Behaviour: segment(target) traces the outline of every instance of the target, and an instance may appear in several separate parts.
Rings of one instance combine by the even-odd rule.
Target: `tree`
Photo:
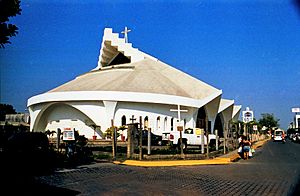
[[[21,13],[20,4],[20,0],[0,0],[0,48],[4,48],[4,44],[10,44],[9,37],[15,36],[18,32],[18,28],[16,25],[6,23],[9,21],[9,17],[10,17],[22,14]]]
[[[280,126],[279,125],[279,123],[280,119],[276,119],[273,114],[265,113],[261,114],[262,118],[260,120],[259,118],[259,123],[262,127],[264,126],[270,129],[276,127]]]
[[[5,115],[8,114],[16,114],[16,112],[12,105],[6,104],[0,104],[0,121],[5,121]]]

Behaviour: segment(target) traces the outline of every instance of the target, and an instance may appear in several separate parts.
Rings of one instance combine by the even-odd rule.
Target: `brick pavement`
[[[277,195],[286,195],[289,188],[283,185],[288,183],[288,181],[266,180],[260,182],[252,179],[248,179],[232,178],[232,176],[217,175],[212,172],[207,172],[211,167],[198,167],[162,168],[158,169],[150,168],[133,168],[126,166],[119,168],[113,168],[116,166],[107,164],[106,166],[102,165],[96,169],[85,169],[57,174],[43,179],[44,181],[53,185],[79,191],[84,195],[95,195],[100,194],[113,195],[117,194],[128,195],[161,195],[182,195],[182,194],[197,195],[268,195],[272,194]],[[111,171],[108,173],[105,171]]]
[[[218,166],[214,165],[196,166],[160,167],[139,167],[123,166],[106,163],[100,163],[73,170],[69,170],[61,171],[49,176],[45,176],[38,178],[40,182],[67,190],[78,191],[73,194],[80,192],[81,195],[181,195],[185,194],[192,195],[292,195],[291,191],[297,182],[297,178],[300,174],[300,169],[298,165],[300,160],[300,145],[289,142],[285,144],[269,142],[264,146],[256,151],[254,158],[247,160],[242,160],[236,163]]]

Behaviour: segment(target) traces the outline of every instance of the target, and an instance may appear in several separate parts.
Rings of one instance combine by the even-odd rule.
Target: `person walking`
[[[251,143],[245,136],[243,140],[243,145],[244,159],[246,159],[246,161],[249,157],[249,152],[251,149]]]
[[[282,131],[282,136],[281,134],[282,139],[282,143],[285,143],[286,142],[285,137],[285,133],[286,132]]]
[[[244,136],[243,135],[239,135],[241,136],[238,138],[238,145],[239,143],[238,149],[238,153],[243,160],[244,158],[243,143]]]

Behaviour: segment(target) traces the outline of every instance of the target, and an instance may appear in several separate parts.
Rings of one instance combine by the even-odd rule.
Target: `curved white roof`
[[[173,104],[180,104],[188,106],[201,107],[221,94],[223,92],[203,82],[148,55],[132,47],[132,45],[125,42],[109,29],[105,29],[98,65],[94,70],[79,76],[73,80],[68,82],[41,95],[30,98],[28,102],[28,106],[36,103],[43,102],[65,100],[77,100],[79,96],[83,100],[128,100],[140,102],[147,102]],[[109,91],[112,97],[107,97]]]
[[[234,105],[233,110],[232,119],[237,120],[239,116],[240,112],[242,106],[240,105]]]
[[[159,61],[154,61],[150,59],[144,59],[144,60],[133,63],[116,66],[112,68],[107,68],[102,70],[92,71],[80,76],[75,79],[60,86],[48,92],[82,91],[114,91],[129,92],[150,93],[171,95],[197,99],[202,99],[215,93],[219,92],[219,90],[178,70],[170,66]]]
[[[221,99],[219,108],[218,113],[221,113],[222,112],[231,106],[233,106],[234,102],[234,100],[222,99]]]

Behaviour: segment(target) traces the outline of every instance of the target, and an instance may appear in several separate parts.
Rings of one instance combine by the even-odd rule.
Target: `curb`
[[[259,141],[254,144],[253,144],[251,148],[253,148],[255,150],[258,148],[262,147],[266,142],[270,140],[271,139],[267,139]],[[236,162],[241,159],[240,155],[236,152],[237,153],[230,155],[232,156],[227,156],[230,158],[231,162]],[[236,150],[232,152],[238,151]]]
[[[230,164],[233,162],[235,162],[240,159],[240,157],[237,153],[233,153],[233,154],[227,157],[217,157],[213,159],[199,160],[175,160],[155,161],[148,161],[130,160],[126,160],[122,162],[118,161],[114,161],[113,163],[119,165],[135,166],[140,167],[161,167],[182,166],[186,166],[207,165],[225,165]],[[264,145],[269,139],[265,140],[263,140],[255,143],[251,148],[256,149]]]
[[[165,161],[145,161],[131,160],[127,160],[123,162],[115,161],[113,162],[114,164],[131,166],[148,167],[160,167],[179,166],[184,166],[203,165],[221,165],[230,164],[230,158],[214,158],[216,159],[202,160],[185,160]]]

